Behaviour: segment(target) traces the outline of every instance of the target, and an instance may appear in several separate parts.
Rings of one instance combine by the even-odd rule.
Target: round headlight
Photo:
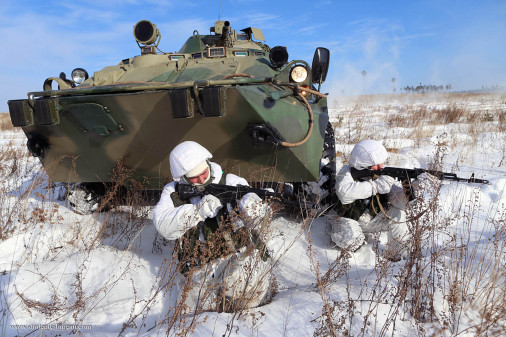
[[[304,66],[298,65],[291,69],[290,76],[292,80],[293,81],[299,83],[304,82],[307,78],[308,74],[307,70]]]
[[[89,77],[87,72],[85,69],[81,68],[77,68],[73,70],[71,74],[72,80],[78,85],[85,81]]]

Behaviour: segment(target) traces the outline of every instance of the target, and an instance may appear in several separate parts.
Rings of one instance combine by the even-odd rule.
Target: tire
[[[318,182],[302,183],[298,183],[294,184],[297,197],[300,201],[307,201],[314,206],[312,206],[313,211],[306,210],[303,214],[316,214],[316,216],[320,216],[324,214],[329,210],[333,208],[337,201],[335,190],[336,159],[334,129],[329,121],[326,128],[323,147],[320,168],[320,176]]]
[[[105,210],[103,205],[102,205],[105,193],[105,186],[101,183],[78,183],[76,184],[71,184],[67,185],[67,199],[73,211],[78,214],[85,215],[95,213],[95,212]]]
[[[319,184],[321,188],[327,192],[327,195],[322,199],[322,203],[326,206],[333,206],[337,201],[337,197],[335,192],[336,172],[336,161],[335,138],[334,130],[332,124],[328,122],[326,127],[325,136],[322,154],[322,161],[321,159],[322,166],[320,170],[320,179]]]

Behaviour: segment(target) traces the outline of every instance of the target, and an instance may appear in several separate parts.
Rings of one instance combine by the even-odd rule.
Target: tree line
[[[448,84],[444,86],[442,85],[424,85],[420,84],[415,87],[416,86],[407,86],[401,89],[403,90],[407,93],[431,93],[446,92],[451,90],[452,88],[451,84]]]

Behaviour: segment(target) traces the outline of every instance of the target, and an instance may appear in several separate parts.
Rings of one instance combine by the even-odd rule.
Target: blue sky
[[[311,62],[315,47],[322,46],[331,50],[331,63],[327,81],[321,89],[334,96],[367,93],[391,93],[393,88],[391,79],[395,77],[397,90],[408,85],[427,84],[451,84],[455,90],[466,90],[496,85],[506,86],[506,0],[418,1],[413,0],[395,1],[341,1],[319,0],[307,1],[221,0],[221,19],[230,21],[233,28],[239,30],[250,26],[262,29],[270,47],[278,45],[287,46],[290,59],[301,59]],[[44,0],[2,0],[0,11],[0,35],[3,39],[0,57],[0,111],[8,111],[7,100],[25,98],[28,91],[40,91],[46,77],[57,76],[62,70],[68,74],[76,67],[83,67],[91,74],[106,66],[116,64],[125,58],[139,55],[139,50],[132,35],[133,27],[137,21],[147,19],[155,23],[162,34],[160,49],[166,52],[177,51],[195,29],[204,35],[219,17],[219,0],[208,1],[138,0]],[[365,81],[361,74],[364,69],[367,73]]]

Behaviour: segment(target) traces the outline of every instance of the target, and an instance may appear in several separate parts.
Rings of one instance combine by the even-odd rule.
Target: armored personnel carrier
[[[169,154],[176,145],[185,140],[198,141],[212,152],[215,160],[228,172],[237,174],[254,183],[283,182],[298,183],[319,182],[324,191],[332,188],[334,145],[333,130],[329,123],[326,96],[319,91],[326,77],[329,63],[329,49],[317,48],[311,65],[302,60],[289,60],[287,48],[280,46],[271,48],[264,43],[264,35],[260,29],[249,27],[236,32],[227,21],[217,21],[206,36],[195,30],[178,52],[165,53],[158,50],[161,35],[155,24],[142,19],[133,28],[134,37],[140,49],[140,55],[124,59],[116,65],[106,67],[90,76],[85,69],[75,68],[69,80],[64,73],[44,80],[43,91],[29,92],[27,99],[8,100],[12,125],[22,128],[27,138],[27,146],[32,155],[38,157],[53,182],[72,183],[69,199],[78,213],[93,212],[108,187],[118,182],[120,172],[128,172],[128,179],[121,178],[121,183],[132,188],[155,191],[160,190],[170,179]]]

